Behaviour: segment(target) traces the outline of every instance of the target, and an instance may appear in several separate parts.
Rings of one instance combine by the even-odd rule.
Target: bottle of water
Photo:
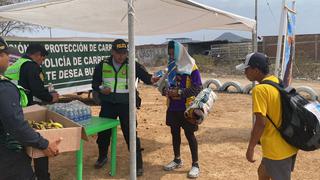
[[[86,110],[86,114],[87,114],[86,118],[89,119],[91,118],[91,111],[90,107],[87,107]]]
[[[52,105],[49,105],[47,106],[49,110],[56,112],[76,122],[82,121],[86,121],[90,120],[91,116],[91,110],[90,106],[88,106],[80,101],[76,100],[75,100],[68,103],[56,103]]]
[[[59,114],[64,115],[65,115],[64,110],[63,108],[58,108],[57,111]]]
[[[71,108],[70,111],[70,119],[74,121],[75,121],[75,114],[73,110]]]
[[[78,110],[79,121],[82,121],[83,119],[83,112],[80,106],[79,105],[77,110]]]
[[[89,107],[87,107],[85,108],[86,112],[86,119],[90,119],[91,117],[91,111]]]
[[[77,107],[73,107],[74,119],[74,121],[78,122],[79,120],[79,114],[76,108]]]
[[[89,118],[93,117],[92,116],[92,111],[90,107],[88,107],[89,111]]]
[[[81,113],[81,121],[85,120],[86,118],[86,111],[82,105],[80,109]]]
[[[83,106],[80,106],[80,110],[81,114],[80,112],[81,116],[81,120],[84,120],[85,118],[85,112]]]
[[[82,114],[81,110],[79,106],[75,106],[77,107],[76,110],[78,118],[78,121],[81,121],[82,119]]]
[[[70,119],[71,119],[71,113],[70,109],[66,108],[68,109],[65,109],[65,115],[64,116]]]

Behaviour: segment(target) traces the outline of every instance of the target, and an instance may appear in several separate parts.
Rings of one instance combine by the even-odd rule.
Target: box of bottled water
[[[76,100],[75,100],[68,103],[56,103],[51,105],[47,105],[47,108],[52,111],[60,114],[76,122],[79,122],[89,120],[91,117],[91,110],[90,106],[87,105],[80,101]]]

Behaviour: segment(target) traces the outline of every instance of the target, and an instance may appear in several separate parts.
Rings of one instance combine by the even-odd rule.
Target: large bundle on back
[[[188,121],[193,124],[201,124],[206,117],[213,106],[214,103],[217,99],[217,95],[213,92],[211,88],[205,88],[199,93],[193,102],[191,106],[187,108],[185,112],[185,116]]]

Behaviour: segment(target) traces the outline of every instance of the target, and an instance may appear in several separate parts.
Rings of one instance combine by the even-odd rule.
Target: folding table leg
[[[77,167],[77,180],[82,180],[83,163],[83,140],[80,140],[80,148],[76,153],[76,158],[77,160],[76,159]]]
[[[112,128],[112,134],[111,155],[111,170],[110,174],[111,176],[115,176],[116,172],[116,152],[117,146],[116,148],[117,144],[117,126],[116,126]]]

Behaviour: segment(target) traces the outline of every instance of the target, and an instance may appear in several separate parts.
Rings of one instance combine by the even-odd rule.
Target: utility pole
[[[255,8],[255,19],[256,23],[255,27],[252,31],[252,52],[256,52],[258,51],[257,38],[258,27],[257,18],[257,13],[258,9],[257,4],[257,0],[255,0],[255,6],[254,4]]]
[[[255,0],[255,19],[256,23],[255,30],[253,30],[253,38],[252,36],[253,40],[253,52],[257,52],[258,50],[257,38],[258,28],[258,20],[257,22],[258,18],[258,11],[257,13],[258,9],[257,0]]]

